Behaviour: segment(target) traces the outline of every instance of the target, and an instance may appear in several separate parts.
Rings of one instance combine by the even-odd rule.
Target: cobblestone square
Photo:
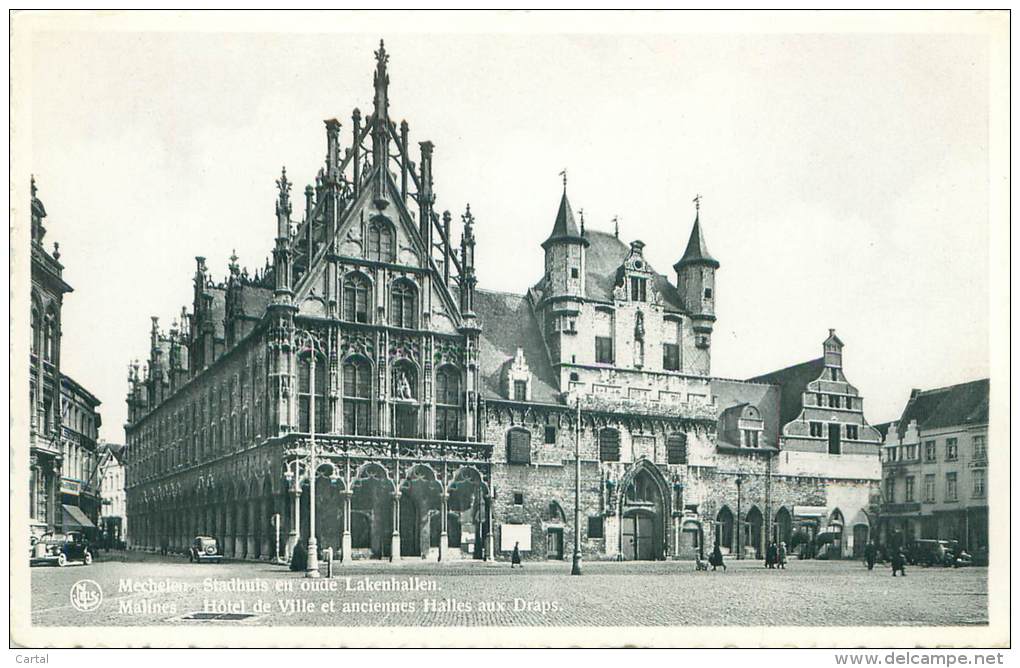
[[[443,564],[406,561],[396,564],[375,561],[336,566],[333,579],[308,580],[280,565],[254,562],[226,562],[222,564],[189,564],[185,559],[133,553],[101,555],[92,566],[38,567],[31,570],[33,625],[88,626],[188,625],[471,626],[814,626],[987,625],[987,568],[909,568],[907,578],[893,577],[887,565],[869,573],[859,561],[792,561],[786,570],[767,570],[760,562],[730,561],[726,572],[695,572],[693,562],[585,562],[582,577],[569,576],[570,562],[542,562],[511,570],[508,563],[458,562]],[[72,606],[71,586],[86,578],[102,588],[103,600],[96,609],[85,613]],[[228,615],[219,619],[184,619],[195,614]]]

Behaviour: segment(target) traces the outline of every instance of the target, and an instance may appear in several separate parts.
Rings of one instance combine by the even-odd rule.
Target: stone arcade
[[[565,187],[545,251],[545,275],[524,296],[476,289],[474,216],[465,208],[459,249],[454,248],[450,212],[436,213],[431,142],[420,142],[417,162],[412,160],[407,123],[390,121],[387,53],[377,50],[372,114],[352,113],[349,148],[341,151],[341,122],[326,120],[326,163],[304,193],[304,215],[292,223],[291,183],[284,171],[277,183],[277,234],[272,263],[251,274],[232,258],[226,280],[214,282],[202,257],[197,258],[193,304],[167,332],[153,318],[149,361],[129,368],[128,509],[136,548],[184,550],[194,534],[217,535],[231,558],[284,558],[309,536],[309,458],[313,437],[318,457],[315,500],[317,542],[353,558],[503,558],[519,542],[527,558],[564,559],[578,528],[585,558],[657,559],[695,556],[717,541],[726,552],[759,556],[770,538],[793,544],[823,532],[833,556],[857,553],[869,535],[880,472],[877,432],[864,421],[862,399],[843,374],[842,343],[831,329],[818,359],[746,381],[710,376],[717,262],[708,252],[698,214],[672,284],[643,258],[643,243],[578,226]],[[582,527],[573,525],[574,443],[580,451]]]

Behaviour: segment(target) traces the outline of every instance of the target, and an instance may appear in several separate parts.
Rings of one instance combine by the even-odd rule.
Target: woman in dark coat
[[[902,576],[906,576],[905,569],[906,558],[901,547],[893,552],[892,559],[891,557],[892,573],[893,577],[895,577],[898,570]]]
[[[725,571],[726,569],[720,547],[717,543],[714,547],[709,559],[709,562],[712,566],[712,570],[715,571],[720,565]]]
[[[515,565],[519,566],[523,568],[519,546],[519,542],[515,542],[511,557],[511,569]]]
[[[769,544],[766,551],[766,557],[765,559],[766,567],[770,569],[774,569],[778,562],[778,552],[776,544],[774,542]]]

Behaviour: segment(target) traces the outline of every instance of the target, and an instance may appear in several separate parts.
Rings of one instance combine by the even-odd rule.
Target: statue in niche
[[[638,311],[636,315],[634,334],[634,365],[639,368],[643,366],[645,349],[644,342],[645,327],[644,324],[643,312]]]
[[[398,398],[410,400],[414,398],[411,385],[406,371],[400,370],[397,372],[396,385],[396,393]]]

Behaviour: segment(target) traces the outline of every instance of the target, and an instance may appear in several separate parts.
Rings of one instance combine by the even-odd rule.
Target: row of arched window
[[[369,359],[360,355],[351,355],[341,364],[341,378],[342,432],[349,434],[368,435],[373,433],[372,407],[373,365]],[[460,370],[451,365],[443,365],[436,370],[435,385],[435,437],[444,440],[456,440],[463,437],[463,387]],[[418,404],[419,400],[419,376],[417,366],[407,360],[399,360],[392,365],[390,375],[390,394],[395,404],[394,413],[398,421],[394,426],[394,433],[398,436],[414,437],[420,435]],[[331,430],[327,410],[325,364],[316,364],[315,388],[316,430],[323,433]],[[299,404],[299,426],[301,431],[309,431],[310,422],[311,388],[307,358],[301,360],[298,388]]]
[[[55,310],[52,306],[48,307],[44,316],[38,306],[33,305],[31,312],[31,352],[38,356],[41,352],[44,360],[51,361],[55,356],[55,350],[57,338],[57,318]]]
[[[345,321],[368,324],[373,323],[372,310],[372,283],[366,275],[360,272],[351,272],[344,277],[341,293],[342,304],[341,313]],[[389,295],[389,313],[388,324],[395,327],[413,329],[418,327],[418,289],[410,279],[398,278],[391,283]]]
[[[506,461],[510,464],[528,464],[532,463],[531,448],[531,433],[528,429],[520,427],[514,427],[507,432],[506,441]],[[620,462],[620,432],[613,428],[603,428],[598,432],[599,460],[603,462]],[[686,435],[682,433],[670,434],[666,439],[666,459],[668,464],[687,464],[687,450]],[[555,442],[555,438],[550,441],[547,428],[546,443]]]

